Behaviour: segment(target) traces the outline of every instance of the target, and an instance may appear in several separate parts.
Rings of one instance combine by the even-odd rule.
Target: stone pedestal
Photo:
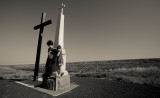
[[[57,91],[58,90],[62,90],[70,87],[70,75],[63,75],[65,76],[51,77],[47,78],[43,77],[43,87],[47,89]]]

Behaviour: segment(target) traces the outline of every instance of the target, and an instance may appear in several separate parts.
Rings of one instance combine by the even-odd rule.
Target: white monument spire
[[[63,10],[65,6],[62,2],[61,13],[63,13]]]
[[[59,44],[62,48],[62,54],[64,62],[63,66],[61,66],[61,71],[64,72],[64,75],[68,75],[68,72],[66,70],[66,56],[64,46],[64,14],[63,13],[65,5],[62,3],[62,5],[60,9],[59,17],[58,18],[56,32],[54,44],[54,48],[58,48],[57,47]]]
[[[61,45],[62,48],[64,48],[64,17],[63,10],[65,6],[62,2],[62,5],[60,9],[60,13],[58,18],[57,25],[55,39],[54,46],[56,49],[57,45]]]

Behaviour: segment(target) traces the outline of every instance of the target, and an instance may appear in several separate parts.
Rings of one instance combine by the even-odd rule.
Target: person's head
[[[50,39],[47,43],[47,44],[49,47],[54,45],[53,44],[53,43]]]
[[[61,51],[61,46],[59,44],[57,47],[58,52],[59,51]]]

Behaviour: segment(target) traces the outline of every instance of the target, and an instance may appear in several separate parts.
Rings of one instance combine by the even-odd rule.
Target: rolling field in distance
[[[67,70],[71,76],[71,77],[86,78],[94,78],[111,79],[119,81],[123,81],[128,82],[140,84],[152,85],[153,86],[160,87],[160,60],[159,58],[157,59],[145,59],[125,60],[120,60],[100,61],[95,61],[77,62],[67,63]],[[34,70],[34,64],[28,64],[24,65],[0,65],[0,78],[3,79],[26,79],[33,78]],[[45,68],[45,64],[41,64],[39,69],[39,73],[41,74],[44,73]],[[38,76],[41,77],[41,75]]]

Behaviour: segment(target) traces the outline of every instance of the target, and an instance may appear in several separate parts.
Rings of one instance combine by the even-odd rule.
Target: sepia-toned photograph
[[[0,13],[1,11],[0,20],[0,98],[160,98],[160,20],[160,0],[0,0]]]

